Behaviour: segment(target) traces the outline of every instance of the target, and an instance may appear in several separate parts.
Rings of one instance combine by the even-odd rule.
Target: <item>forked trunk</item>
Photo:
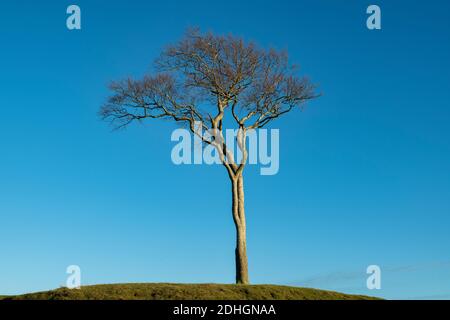
[[[232,179],[232,187],[233,203],[232,205],[233,217],[236,228],[236,247],[235,251],[236,267],[236,284],[249,284],[248,267],[248,263],[246,245],[246,222],[245,217],[244,194],[244,183],[242,175],[237,178]]]

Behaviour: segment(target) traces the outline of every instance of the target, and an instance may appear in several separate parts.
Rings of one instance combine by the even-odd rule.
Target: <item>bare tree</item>
[[[101,109],[100,114],[103,119],[110,121],[115,128],[125,127],[136,120],[153,119],[168,119],[185,124],[194,134],[198,134],[195,124],[200,121],[204,129],[213,132],[214,139],[206,139],[200,135],[203,142],[212,146],[216,149],[231,182],[232,192],[232,214],[237,234],[237,241],[235,253],[236,263],[236,284],[249,284],[247,252],[246,247],[246,224],[244,202],[244,184],[243,171],[248,157],[246,138],[249,130],[261,128],[297,107],[301,107],[306,101],[316,97],[313,85],[305,78],[300,78],[295,75],[297,69],[289,64],[287,54],[272,49],[265,50],[234,36],[218,36],[210,33],[204,34],[196,30],[189,30],[181,41],[166,48],[155,62],[155,73],[138,80],[128,79],[110,84],[112,95]],[[236,141],[243,158],[239,161],[235,161],[233,151],[227,147],[223,132],[223,124],[226,116],[236,123],[237,131]]]

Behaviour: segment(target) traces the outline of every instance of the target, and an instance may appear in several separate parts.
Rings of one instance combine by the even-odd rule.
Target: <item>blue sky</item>
[[[394,298],[450,298],[450,127],[450,87],[449,2],[376,1],[382,11],[382,30],[370,31],[365,27],[367,1],[232,1],[222,2],[200,1],[74,1],[82,10],[82,31],[68,31],[65,25],[67,1],[9,1],[0,7],[0,294],[13,294],[54,288],[66,283],[66,266],[74,264],[81,266],[83,284],[126,282],[234,282],[234,228],[230,211],[230,185],[222,166],[176,166],[172,164],[170,135],[175,125],[168,122],[155,122],[114,133],[95,114],[108,94],[107,83],[130,75],[139,77],[150,70],[151,62],[165,45],[179,39],[187,27],[194,26],[220,33],[231,32],[264,46],[289,50],[291,58],[319,87],[324,96],[310,103],[304,112],[296,112],[272,125],[280,130],[280,172],[274,176],[261,176],[255,166],[246,171],[246,201],[251,282],[307,286]],[[367,265],[378,264],[382,270],[382,290],[372,291],[365,289]]]

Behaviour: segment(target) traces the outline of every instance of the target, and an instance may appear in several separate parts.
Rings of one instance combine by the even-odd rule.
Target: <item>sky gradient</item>
[[[0,295],[51,289],[66,283],[66,266],[74,264],[82,268],[82,284],[130,282],[234,282],[235,232],[231,215],[230,185],[223,166],[175,166],[169,157],[174,143],[169,140],[174,123],[154,121],[115,133],[95,114],[108,95],[107,83],[129,76],[141,76],[151,69],[151,63],[165,45],[180,38],[187,27],[194,26],[220,33],[231,33],[252,40],[263,46],[289,50],[291,60],[318,86],[322,96],[311,102],[303,112],[295,112],[271,125],[280,130],[280,172],[274,176],[260,176],[256,165],[246,171],[246,202],[250,282],[298,285],[392,298],[429,298],[450,299],[450,85],[450,2],[376,1],[382,11],[382,30],[370,31],[366,27],[368,1],[212,1],[88,1],[73,1],[82,9],[82,31],[68,31],[65,24],[68,1],[9,1],[1,5],[0,22]],[[382,269],[382,290],[366,290],[366,268],[373,263]]]

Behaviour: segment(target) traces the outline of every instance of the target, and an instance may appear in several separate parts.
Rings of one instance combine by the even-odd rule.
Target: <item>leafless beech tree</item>
[[[247,132],[252,129],[261,128],[297,107],[302,107],[305,102],[315,97],[314,86],[305,78],[296,77],[296,68],[289,64],[287,54],[272,49],[265,50],[234,36],[218,36],[210,33],[204,34],[196,30],[189,30],[181,41],[166,48],[155,62],[155,73],[138,80],[130,79],[111,83],[110,88],[112,94],[100,110],[100,116],[105,120],[110,121],[115,128],[122,128],[137,120],[162,118],[185,124],[193,133],[198,135],[194,122],[201,122],[204,129],[214,132],[214,139],[206,139],[200,136],[205,144],[214,145],[231,181],[232,193],[232,214],[237,233],[236,258],[236,284],[249,284],[247,252],[246,247],[246,224],[244,204],[244,183],[243,172],[248,156],[246,142]],[[241,161],[234,161],[233,150],[228,149],[223,134],[223,123],[227,116],[235,123],[238,130],[236,141],[242,155]]]

